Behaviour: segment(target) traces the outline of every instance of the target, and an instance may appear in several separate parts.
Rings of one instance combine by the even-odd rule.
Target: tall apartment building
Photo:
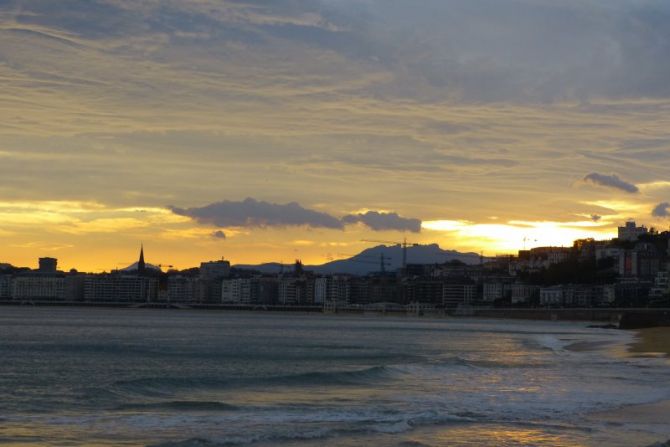
[[[475,284],[459,283],[444,283],[442,291],[442,303],[445,308],[455,308],[463,304],[474,304],[477,297],[477,287]]]
[[[11,298],[12,294],[12,276],[8,274],[4,275],[0,275],[0,300],[7,300]]]
[[[91,275],[87,276],[84,282],[84,300],[88,302],[134,302],[138,303],[149,302],[155,302],[158,294],[158,281],[156,278],[132,275],[114,274],[104,274],[102,275]]]
[[[635,221],[629,221],[622,227],[618,227],[618,239],[626,241],[637,241],[640,236],[648,233],[648,230],[645,226],[637,227]]]
[[[279,278],[278,287],[278,304],[283,305],[310,305],[314,304],[314,292],[315,284],[314,279],[310,278],[292,277]]]
[[[12,283],[12,297],[16,300],[65,300],[65,281],[63,277],[59,276],[50,276],[27,274],[14,277]]]
[[[443,302],[443,282],[439,280],[425,279],[414,279],[404,284],[403,291],[404,296],[402,301],[404,304],[415,303],[423,303],[437,305],[441,305]]]
[[[180,275],[170,275],[167,280],[167,300],[171,303],[192,303],[196,301],[197,291],[197,278],[192,276]]]
[[[220,303],[222,300],[222,288],[221,284],[224,279],[230,276],[230,262],[223,260],[218,261],[202,262],[200,268],[197,289],[196,301],[203,303]]]
[[[222,285],[222,303],[227,304],[250,304],[252,301],[252,289],[254,280],[250,278],[237,278],[235,279],[223,280]]]
[[[333,276],[329,277],[321,277],[315,279],[314,290],[314,304],[323,304],[328,302],[342,304],[348,304],[351,299],[351,282],[349,277],[345,276]]]
[[[540,287],[535,285],[523,284],[517,283],[511,285],[511,304],[526,304],[539,299]]]

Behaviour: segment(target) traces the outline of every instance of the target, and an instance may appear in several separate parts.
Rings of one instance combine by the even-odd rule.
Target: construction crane
[[[152,265],[159,268],[160,269],[167,268],[169,269],[174,268],[174,265],[168,264],[150,264]],[[124,265],[127,266],[132,265],[132,262],[127,261],[125,262],[118,262],[116,267]]]
[[[421,245],[418,243],[414,243],[408,242],[405,237],[404,240],[400,242],[393,241],[375,240],[362,240],[362,242],[377,243],[387,244],[391,244],[402,247],[402,268],[405,269],[407,265],[407,251],[408,247],[412,246],[413,247],[417,247]]]

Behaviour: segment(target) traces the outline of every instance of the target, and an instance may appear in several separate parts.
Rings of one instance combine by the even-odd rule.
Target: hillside
[[[387,271],[394,271],[400,269],[402,265],[403,248],[398,245],[390,246],[380,245],[365,250],[351,258],[333,261],[320,265],[309,265],[304,267],[307,270],[323,274],[346,274],[363,275],[380,271],[381,267],[381,257],[384,256]],[[458,260],[467,264],[477,264],[480,260],[479,255],[475,253],[462,253],[457,251],[441,249],[438,244],[430,244],[407,247],[407,264],[439,264],[454,260]],[[257,270],[266,273],[278,273],[282,267],[278,262],[258,265],[235,265],[236,268]],[[289,271],[293,265],[285,265],[284,270]]]

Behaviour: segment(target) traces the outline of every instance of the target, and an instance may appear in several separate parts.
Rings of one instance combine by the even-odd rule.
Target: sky
[[[0,0],[0,262],[34,267],[39,256],[58,257],[60,267],[103,272],[133,263],[143,242],[148,262],[184,268],[224,257],[233,263],[292,262],[320,263],[353,255],[381,240],[439,244],[444,248],[495,255],[539,245],[569,245],[579,237],[611,238],[627,218],[666,231],[670,223],[670,4],[665,0],[139,0]]]

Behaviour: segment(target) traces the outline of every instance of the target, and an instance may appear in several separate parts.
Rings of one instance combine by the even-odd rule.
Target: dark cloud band
[[[621,179],[616,174],[606,175],[594,172],[589,174],[584,177],[583,182],[589,183],[600,186],[619,190],[630,193],[638,193],[639,189],[636,185]]]
[[[652,211],[652,216],[655,217],[670,217],[670,203],[666,202],[665,202],[658,204]]]
[[[286,204],[276,204],[256,200],[252,198],[248,198],[241,202],[229,201],[218,202],[201,207],[183,209],[175,207],[169,207],[175,214],[190,217],[202,224],[213,225],[220,227],[268,227],[307,226],[318,228],[342,229],[343,225],[340,220],[328,214],[307,209],[294,202]]]
[[[384,231],[389,230],[421,232],[421,220],[413,218],[405,218],[400,216],[396,213],[382,213],[375,211],[367,211],[369,212],[349,215],[342,218],[342,222],[346,224],[362,223],[375,231]]]
[[[392,230],[403,231],[420,232],[422,223],[420,219],[402,217],[394,212],[388,213],[373,211],[363,213],[347,215],[341,219],[326,213],[307,209],[295,202],[284,204],[276,204],[249,198],[242,201],[223,201],[210,204],[202,207],[180,208],[172,206],[168,207],[175,214],[189,217],[202,224],[220,227],[275,227],[306,226],[314,228],[343,229],[347,225],[361,223],[375,231],[388,231]],[[226,235],[222,232],[216,232],[211,236],[224,239]]]

